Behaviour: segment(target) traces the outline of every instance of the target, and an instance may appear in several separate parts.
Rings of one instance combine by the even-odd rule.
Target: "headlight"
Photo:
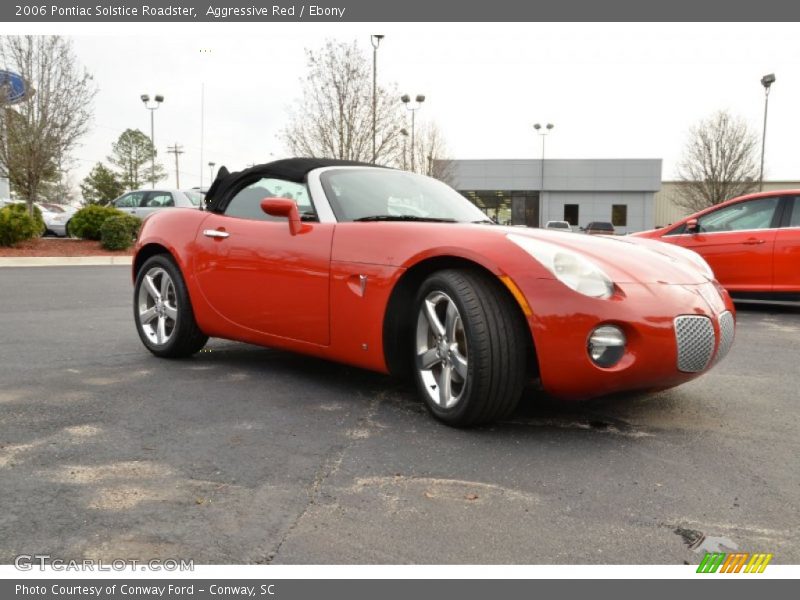
[[[605,299],[609,298],[613,293],[613,282],[597,265],[582,255],[550,243],[515,234],[508,234],[507,238],[524,250],[544,266],[561,282],[573,290],[590,297]]]

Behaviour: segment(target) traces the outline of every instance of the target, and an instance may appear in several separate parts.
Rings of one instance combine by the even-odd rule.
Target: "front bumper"
[[[682,285],[674,284],[619,284],[616,295],[607,300],[592,299],[572,292],[556,280],[527,281],[522,290],[532,308],[532,316],[528,319],[537,353],[541,382],[546,392],[558,398],[578,400],[620,392],[667,389],[686,382],[707,371],[727,353],[733,342],[735,323],[735,310],[728,294],[712,283]],[[587,351],[588,337],[596,327],[608,324],[621,328],[627,340],[626,351],[622,359],[610,368],[600,368],[590,358]]]

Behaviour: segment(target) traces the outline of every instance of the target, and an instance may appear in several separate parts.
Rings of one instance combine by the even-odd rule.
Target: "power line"
[[[180,190],[180,184],[179,159],[179,155],[184,153],[182,146],[179,146],[177,142],[172,146],[168,146],[167,152],[175,155],[176,181],[176,188]]]

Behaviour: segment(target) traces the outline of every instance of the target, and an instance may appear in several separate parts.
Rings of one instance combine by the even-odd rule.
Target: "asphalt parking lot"
[[[191,360],[165,362],[143,349],[133,326],[129,267],[0,268],[0,563],[10,563],[17,554],[45,553],[57,558],[183,558],[202,563],[567,563],[678,564],[699,562],[703,547],[774,553],[773,563],[800,563],[800,480],[798,435],[800,307],[740,305],[737,340],[728,358],[707,376],[668,392],[567,405],[532,398],[510,420],[487,428],[459,432],[430,419],[410,387],[379,375],[290,354],[219,340]]]

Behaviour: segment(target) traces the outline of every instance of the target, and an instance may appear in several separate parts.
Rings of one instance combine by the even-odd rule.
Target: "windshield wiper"
[[[482,219],[480,220],[475,220],[470,222],[470,223],[475,224],[490,224],[494,225],[498,224],[490,219]]]
[[[410,215],[372,215],[354,219],[355,222],[366,221],[412,221],[435,222],[456,222],[456,219],[447,218],[425,217]]]

